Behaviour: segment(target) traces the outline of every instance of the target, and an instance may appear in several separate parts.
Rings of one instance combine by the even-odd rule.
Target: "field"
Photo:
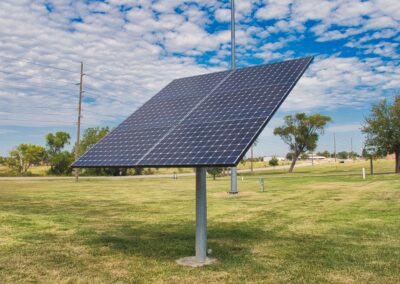
[[[78,183],[68,180],[38,180],[0,181],[0,282],[92,283],[107,282],[140,282],[195,283],[239,282],[352,283],[400,283],[400,177],[396,175],[378,175],[361,180],[359,165],[348,164],[337,167],[330,165],[299,168],[296,174],[282,174],[280,170],[245,175],[239,179],[239,196],[229,196],[225,192],[229,190],[229,178],[208,179],[208,230],[209,245],[218,261],[215,265],[198,269],[177,266],[175,259],[194,254],[194,181],[192,177],[173,179],[111,179],[82,180]],[[258,180],[261,176],[265,178],[266,192],[259,192]]]

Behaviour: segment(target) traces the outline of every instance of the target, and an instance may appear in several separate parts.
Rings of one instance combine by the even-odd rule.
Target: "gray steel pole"
[[[230,193],[233,194],[234,194],[238,193],[237,188],[237,169],[236,167],[232,167],[231,170],[231,189]]]
[[[231,69],[234,70],[236,69],[235,56],[235,1],[231,0]],[[237,193],[237,171],[236,167],[231,167],[231,189],[230,193],[234,193],[233,194]]]
[[[234,70],[236,69],[235,58],[235,4],[234,0],[231,0],[231,69]]]
[[[207,212],[206,189],[206,168],[202,167],[198,167],[196,170],[196,241],[195,239],[196,245],[196,260],[200,262],[205,262],[207,257]]]

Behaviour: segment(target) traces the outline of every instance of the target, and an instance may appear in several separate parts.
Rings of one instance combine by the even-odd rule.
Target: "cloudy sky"
[[[20,143],[44,144],[45,133],[60,130],[69,131],[74,140],[80,63],[84,62],[84,80],[83,129],[95,126],[115,126],[174,78],[227,69],[230,61],[229,1],[132,0],[86,1],[51,0],[1,0],[0,5],[0,155],[6,155],[11,148]],[[300,111],[310,113],[318,112],[332,116],[334,121],[321,139],[319,149],[333,151],[333,133],[335,133],[339,150],[349,150],[352,138],[354,150],[361,152],[363,138],[359,128],[372,103],[384,97],[391,98],[400,92],[400,0],[359,1],[355,0],[262,0],[256,1],[236,0],[237,36],[237,66],[242,67],[311,55],[316,56],[315,60],[259,139],[255,154],[262,155],[284,154],[288,151],[278,138],[272,135],[272,129],[281,124],[283,116]]]

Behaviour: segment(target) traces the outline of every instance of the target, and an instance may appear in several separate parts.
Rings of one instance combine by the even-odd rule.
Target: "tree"
[[[269,165],[275,167],[273,166],[278,166],[279,164],[279,162],[277,158],[276,157],[272,157],[271,161],[270,159],[269,161]]]
[[[326,150],[322,152],[317,152],[318,157],[319,156],[322,156],[327,158],[331,157],[331,155],[329,151]]]
[[[361,131],[366,134],[366,146],[375,146],[380,153],[395,153],[395,172],[400,174],[400,95],[397,95],[394,99],[392,104],[386,99],[381,100],[378,104],[373,105],[369,116],[365,118],[364,124]]]
[[[300,157],[302,161],[303,160],[308,160],[309,158],[309,154],[307,153],[302,153]]]
[[[110,131],[108,127],[95,127],[86,129],[84,133],[80,142],[80,155],[84,154],[88,150],[109,133]],[[85,174],[90,175],[111,175],[115,176],[122,175],[127,175],[127,169],[113,168],[91,168],[85,170]],[[138,170],[142,173],[143,173],[143,170]]]
[[[213,176],[213,180],[217,179],[216,178],[216,176],[220,176],[222,174],[223,170],[223,168],[221,167],[209,167],[211,168],[207,168],[207,173]]]
[[[80,155],[81,155],[91,148],[93,146],[100,140],[110,132],[109,128],[107,127],[96,127],[94,128],[90,128],[86,129],[84,133],[80,142]]]
[[[50,159],[51,167],[49,171],[50,174],[62,175],[64,174],[68,175],[72,173],[72,170],[71,165],[74,161],[74,154],[70,152],[66,151],[65,151],[54,154]]]
[[[345,151],[342,151],[337,153],[337,158],[340,159],[348,159],[349,155],[349,153]]]
[[[26,174],[31,166],[40,164],[46,157],[46,150],[42,147],[37,145],[29,144],[21,144],[11,151],[10,152],[10,157],[6,161],[7,165],[21,174]]]
[[[274,129],[274,135],[278,135],[285,143],[289,145],[291,151],[294,153],[291,165],[289,169],[289,173],[292,172],[297,160],[301,154],[307,151],[312,151],[316,148],[319,136],[323,134],[325,125],[331,121],[331,117],[318,114],[308,116],[304,113],[296,113],[298,114],[285,116],[285,125]]]
[[[70,143],[70,135],[65,132],[59,131],[54,134],[52,133],[47,134],[46,139],[46,143],[49,155],[51,156],[61,152],[65,145]]]
[[[294,154],[291,152],[290,152],[286,154],[286,159],[292,161],[293,159]]]
[[[250,163],[251,161],[250,168],[251,172],[253,172],[253,149],[258,143],[258,139],[256,139],[253,143],[251,147],[251,154]]]
[[[61,151],[65,146],[70,143],[70,135],[65,132],[59,131],[54,134],[52,133],[47,134],[46,139],[47,150],[50,167],[48,173],[57,175],[64,174],[69,174],[72,172],[72,168],[70,166],[74,160],[73,154],[67,151]]]

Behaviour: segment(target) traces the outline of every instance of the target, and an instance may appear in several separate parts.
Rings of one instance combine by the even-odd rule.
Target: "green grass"
[[[156,282],[179,283],[255,282],[338,283],[400,283],[400,179],[398,175],[378,175],[362,180],[360,176],[336,176],[324,167],[313,167],[313,173],[305,168],[293,175],[269,173],[265,175],[266,193],[258,192],[258,174],[245,176],[243,181],[239,180],[240,196],[230,196],[225,193],[229,188],[229,178],[208,179],[208,228],[209,246],[218,260],[218,264],[197,269],[178,266],[174,259],[194,254],[194,178],[125,180],[81,180],[78,184],[68,180],[31,181],[0,181],[0,282],[92,283],[107,282]],[[323,176],[328,171],[331,175]]]

